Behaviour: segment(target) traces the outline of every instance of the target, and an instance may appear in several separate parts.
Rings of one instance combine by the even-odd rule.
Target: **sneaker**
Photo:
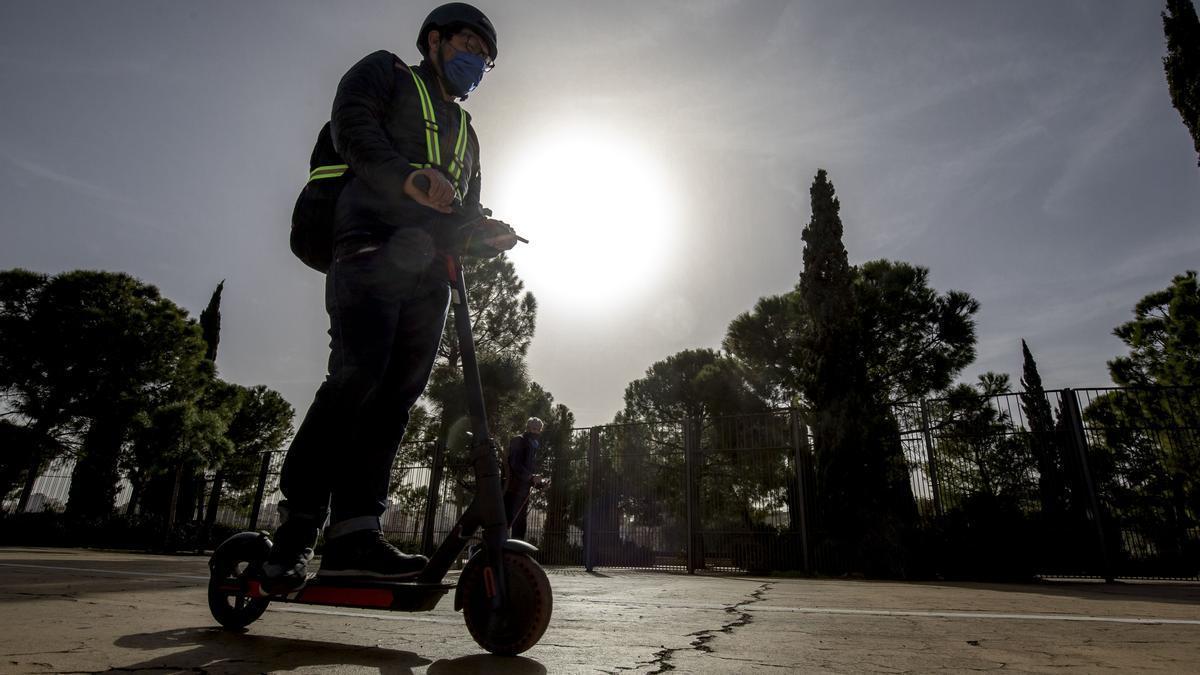
[[[278,547],[272,549],[271,553],[262,567],[262,576],[261,583],[264,591],[271,595],[286,594],[302,589],[308,580],[307,567],[314,554],[312,548],[306,548],[296,552],[283,552],[277,553]]]
[[[279,510],[284,519],[272,538],[273,545],[261,569],[263,589],[272,595],[293,592],[303,587],[307,580],[307,566],[314,556],[313,546],[315,545],[323,518],[318,519],[305,515],[288,513],[286,503],[280,503]]]
[[[397,580],[410,578],[420,573],[428,561],[424,556],[405,554],[388,542],[380,530],[369,529],[352,532],[327,541],[323,551],[319,577],[357,577],[384,580]]]

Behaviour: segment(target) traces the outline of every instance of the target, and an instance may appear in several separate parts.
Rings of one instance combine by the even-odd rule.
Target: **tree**
[[[477,354],[484,355],[508,354],[525,357],[535,332],[537,304],[532,292],[524,292],[524,284],[511,263],[504,254],[490,258],[467,258],[463,260],[462,273],[468,284],[472,328]],[[457,369],[460,353],[452,314],[447,322],[439,352],[440,364]]]
[[[629,384],[624,394],[625,406],[623,420],[628,421],[672,421],[687,418],[699,418],[762,411],[767,407],[755,394],[746,376],[745,369],[734,360],[711,349],[688,349],[653,364],[644,377]]]
[[[799,394],[804,377],[801,352],[802,338],[809,330],[806,316],[800,306],[799,292],[793,291],[788,293],[760,298],[752,311],[737,316],[729,326],[721,347],[745,366],[749,384],[761,399],[774,406],[798,406],[801,402]]]
[[[225,435],[231,451],[216,464],[213,482],[205,515],[205,526],[210,529],[215,521],[224,490],[228,489],[237,494],[245,494],[253,486],[258,467],[267,454],[278,451],[291,434],[295,410],[280,393],[261,384],[251,387],[239,387],[238,405],[227,425]]]
[[[882,392],[888,403],[916,400],[949,386],[955,376],[975,359],[975,326],[973,317],[979,311],[979,303],[967,293],[953,290],[941,295],[928,285],[929,269],[900,262],[877,260],[866,263],[856,270],[854,285],[855,297],[863,332],[863,358],[872,389]]]
[[[146,457],[148,466],[142,469],[150,473],[152,487],[157,487],[143,512],[160,514],[166,527],[171,528],[177,520],[191,521],[196,505],[195,482],[186,479],[194,477],[200,468],[216,464],[232,449],[226,434],[228,423],[237,402],[238,392],[232,385],[210,386],[210,397],[221,400],[202,403],[192,400],[177,400],[139,415],[139,428],[133,439],[134,452]]]
[[[1135,305],[1133,320],[1117,327],[1113,333],[1126,344],[1130,352],[1107,363],[1114,382],[1124,387],[1093,399],[1083,413],[1093,431],[1092,468],[1101,501],[1107,504],[1107,511],[1122,518],[1122,526],[1134,528],[1154,541],[1160,555],[1186,558],[1190,529],[1195,526],[1200,509],[1200,449],[1191,430],[1200,428],[1200,329],[1200,288],[1195,270],[1174,277],[1169,287],[1146,295]]]
[[[108,515],[115,499],[121,450],[134,417],[141,411],[152,409],[166,401],[187,399],[203,388],[211,374],[211,367],[204,359],[205,347],[199,327],[181,308],[161,296],[156,288],[124,274],[80,271],[61,274],[51,279],[39,295],[32,319],[42,363],[49,364],[48,386],[66,401],[71,415],[86,420],[81,453],[72,475],[68,513],[89,517]]]
[[[1065,498],[1062,461],[1056,434],[1056,424],[1051,406],[1045,392],[1036,362],[1024,339],[1022,339],[1023,363],[1022,392],[1018,395],[1029,431],[1029,445],[1037,465],[1038,479],[1038,492],[1043,515],[1051,522],[1063,512]]]
[[[800,306],[809,322],[802,352],[803,394],[814,411],[826,411],[825,416],[838,415],[831,407],[842,403],[864,383],[866,373],[862,362],[859,326],[855,322],[858,310],[853,291],[854,278],[842,240],[843,228],[839,214],[840,204],[824,169],[818,171],[810,190],[812,216],[802,235],[804,243],[803,266],[798,286]],[[834,427],[826,427],[822,433],[835,433]]]
[[[0,447],[4,450],[0,454],[0,500],[5,500],[22,483],[40,443],[29,426],[21,425],[5,419],[0,419]]]
[[[903,542],[916,516],[897,423],[888,409],[885,392],[870,380],[865,355],[878,349],[861,314],[862,305],[855,293],[855,277],[842,242],[843,227],[839,216],[840,204],[824,170],[820,170],[810,189],[812,216],[804,231],[804,266],[798,285],[800,305],[810,324],[802,339],[801,390],[807,403],[814,442],[817,490],[820,500],[818,528],[840,566],[851,566],[880,574],[904,574]]]
[[[1015,508],[1022,505],[1028,496],[1033,464],[1032,455],[1014,432],[1012,419],[1002,406],[998,406],[995,398],[1009,392],[1009,379],[1007,375],[989,372],[980,375],[976,386],[961,384],[949,388],[944,399],[939,400],[938,416],[945,421],[937,426],[939,455],[948,463],[949,473],[957,477],[955,489],[968,494],[981,493],[993,500],[1003,498]]]
[[[583,523],[584,497],[586,493],[586,473],[583,461],[584,457],[573,442],[572,428],[576,422],[573,413],[564,404],[555,404],[548,415],[538,415],[546,423],[542,435],[542,452],[538,454],[543,476],[548,476],[549,484],[544,493],[537,495],[537,504],[545,509],[545,517],[540,546],[545,552],[547,562],[578,562],[578,557],[572,558],[568,552],[569,528],[573,525],[581,528]],[[547,394],[544,400],[552,404],[552,398]]]
[[[524,359],[534,334],[537,304],[533,294],[524,291],[524,284],[505,255],[490,258],[468,258],[463,261],[463,274],[468,284],[472,329],[489,422],[495,425],[508,400],[528,387],[528,377]],[[453,314],[447,321],[436,361],[425,397],[438,412],[436,430],[431,430],[434,436],[446,440],[450,448],[458,447],[468,428],[465,423],[467,406],[460,363],[461,355]],[[453,430],[458,438],[449,439]]]
[[[80,423],[70,410],[73,390],[60,384],[68,375],[65,362],[49,349],[37,320],[37,308],[49,279],[47,275],[19,269],[0,272],[0,413],[12,427],[8,430],[19,443],[3,443],[6,465],[23,484],[17,507],[18,512],[25,511],[37,478],[45,467],[77,443]]]
[[[1119,326],[1112,332],[1130,348],[1130,355],[1115,358],[1107,363],[1114,382],[1121,386],[1172,385],[1186,386],[1200,384],[1200,289],[1195,270],[1174,277],[1168,288],[1148,294],[1139,301],[1134,309],[1135,319]]]
[[[1172,101],[1192,137],[1200,165],[1200,24],[1192,0],[1166,0],[1166,10],[1162,14],[1163,27],[1167,45],[1167,55],[1162,59]]]
[[[503,254],[492,258],[468,258],[463,260],[463,275],[468,284],[471,322],[486,414],[490,429],[502,446],[511,430],[522,429],[530,415],[549,416],[554,412],[552,395],[530,379],[525,359],[535,331],[537,304],[532,293],[527,292],[512,263]],[[467,454],[469,450],[467,404],[457,332],[452,314],[446,325],[435,365],[424,398],[433,414],[424,406],[417,407],[406,434],[409,441],[437,438],[444,441],[446,447],[444,480],[452,486],[454,501],[461,509],[471,493],[472,476]],[[406,455],[408,461],[432,459],[429,444],[413,444],[408,449],[424,456]],[[543,441],[551,434],[549,423]],[[397,490],[403,481],[395,480]]]
[[[215,289],[206,308],[200,314],[200,324],[205,342],[207,346],[205,357],[208,361],[215,363],[220,337],[221,322],[220,307],[222,292],[225,281],[223,279]]]

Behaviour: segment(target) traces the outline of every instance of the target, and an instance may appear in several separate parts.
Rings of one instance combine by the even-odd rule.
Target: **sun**
[[[580,125],[538,135],[522,145],[522,151],[505,167],[499,167],[491,174],[488,201],[499,218],[509,223],[531,243],[520,245],[510,253],[520,275],[539,298],[578,307],[583,314],[610,307],[652,290],[661,277],[676,229],[679,208],[674,187],[655,156],[618,129]]]

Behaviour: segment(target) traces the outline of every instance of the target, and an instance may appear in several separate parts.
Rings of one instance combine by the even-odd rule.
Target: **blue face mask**
[[[463,97],[471,93],[480,83],[486,69],[486,64],[483,58],[470,52],[459,51],[449,61],[445,63],[443,69],[446,80],[452,90],[450,93],[457,96]]]

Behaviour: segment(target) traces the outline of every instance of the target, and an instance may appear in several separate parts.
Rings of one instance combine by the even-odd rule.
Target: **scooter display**
[[[471,325],[466,283],[458,256],[446,254],[446,263],[451,277],[455,327],[459,342],[472,432],[470,454],[477,491],[471,503],[420,574],[413,581],[387,582],[341,578],[325,579],[311,574],[302,589],[284,594],[265,591],[257,573],[274,545],[266,532],[242,532],[227,539],[214,552],[210,560],[209,607],[216,621],[228,629],[242,629],[261,617],[271,603],[280,602],[412,612],[433,610],[445,595],[454,590],[454,609],[462,612],[471,637],[487,651],[501,655],[516,655],[533,647],[544,634],[552,614],[552,590],[546,573],[533,557],[537,549],[526,542],[508,538],[509,526],[503,504],[499,448],[489,433]],[[447,573],[478,530],[480,545],[466,563],[455,584],[445,582]]]

